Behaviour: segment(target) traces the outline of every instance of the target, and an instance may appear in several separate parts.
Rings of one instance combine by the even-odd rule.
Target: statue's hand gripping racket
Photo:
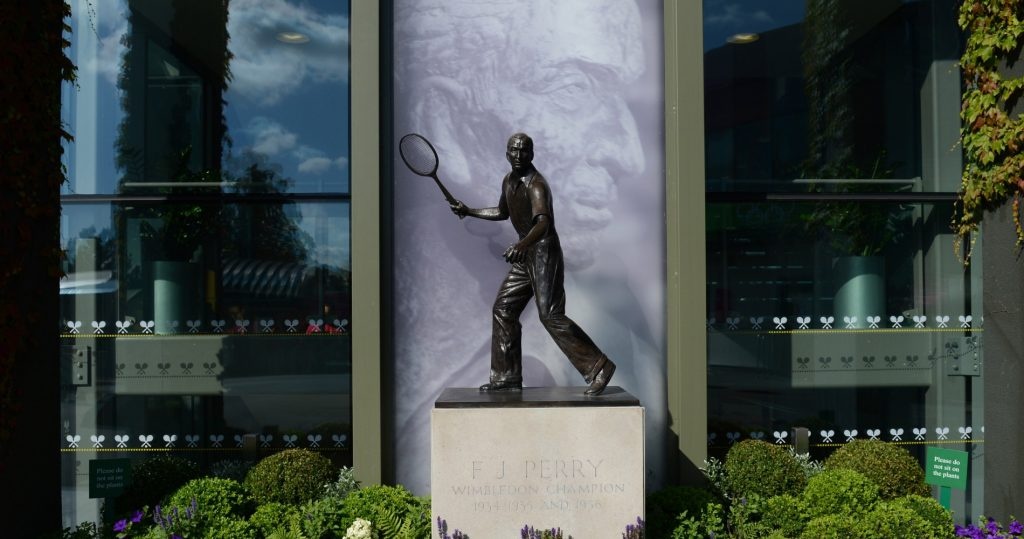
[[[458,202],[445,187],[439,179],[437,173],[439,162],[436,150],[426,138],[416,133],[410,133],[401,138],[399,148],[401,157],[410,170],[418,175],[432,178],[440,189],[449,204],[455,206]]]

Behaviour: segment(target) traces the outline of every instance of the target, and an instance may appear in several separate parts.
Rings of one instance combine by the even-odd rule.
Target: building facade
[[[310,447],[354,468],[364,482],[399,482],[419,493],[429,493],[429,408],[444,386],[476,386],[487,381],[491,302],[506,268],[499,253],[515,239],[508,224],[459,221],[434,184],[406,170],[396,148],[403,133],[421,132],[437,146],[440,179],[470,207],[496,206],[508,135],[524,130],[536,140],[537,167],[550,178],[566,260],[567,310],[620,365],[613,383],[638,396],[647,409],[647,463],[650,488],[694,479],[706,457],[720,457],[738,440],[751,438],[789,445],[803,432],[813,457],[822,458],[850,439],[874,438],[900,444],[921,460],[930,445],[969,453],[970,486],[953,494],[953,511],[966,520],[985,513],[984,336],[981,263],[966,269],[956,258],[949,224],[960,178],[958,57],[961,43],[952,0],[871,2],[868,7],[845,0],[686,3],[656,0],[497,4],[466,1],[86,0],[72,2],[72,59],[80,71],[77,84],[65,88],[62,113],[75,139],[66,155],[69,180],[62,193],[61,242],[68,256],[61,288],[61,484],[65,526],[99,517],[103,502],[89,470],[164,454],[185,455],[206,469],[292,447]],[[584,385],[528,310],[523,314],[525,385]]]

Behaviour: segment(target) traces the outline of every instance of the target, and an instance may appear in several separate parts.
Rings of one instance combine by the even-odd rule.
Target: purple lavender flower
[[[1024,524],[1017,520],[1011,520],[1008,530],[1012,536],[1019,536],[1024,534]]]
[[[116,522],[113,527],[113,531],[117,532],[121,532],[125,531],[128,527],[128,519],[121,519]]]
[[[997,535],[1000,530],[998,524],[993,517],[988,517],[987,523],[985,527],[985,531],[986,531],[991,535]]]
[[[141,510],[136,510],[133,514],[131,518],[131,522],[136,523],[142,522],[141,521],[144,516],[144,512]]]

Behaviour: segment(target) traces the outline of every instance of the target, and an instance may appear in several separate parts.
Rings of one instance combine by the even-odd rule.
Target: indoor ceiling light
[[[298,32],[292,32],[281,32],[277,34],[276,39],[284,43],[293,44],[300,44],[308,42],[310,38],[306,35]]]
[[[735,44],[746,44],[751,43],[759,39],[759,35],[756,33],[737,33],[727,38],[727,42]]]

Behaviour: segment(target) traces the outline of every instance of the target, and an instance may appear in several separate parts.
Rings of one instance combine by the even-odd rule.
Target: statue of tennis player
[[[585,395],[599,395],[605,388],[617,367],[565,313],[565,296],[563,276],[563,256],[555,225],[551,192],[547,181],[533,165],[533,140],[525,134],[517,132],[508,139],[506,155],[512,169],[503,179],[501,195],[497,207],[470,208],[458,200],[450,204],[452,210],[460,219],[466,216],[495,221],[510,219],[520,239],[505,250],[504,259],[512,265],[498,292],[493,309],[490,381],[480,387],[480,391],[520,391],[522,387],[521,328],[519,317],[532,297],[535,301],[541,322],[559,347],[588,383]]]

